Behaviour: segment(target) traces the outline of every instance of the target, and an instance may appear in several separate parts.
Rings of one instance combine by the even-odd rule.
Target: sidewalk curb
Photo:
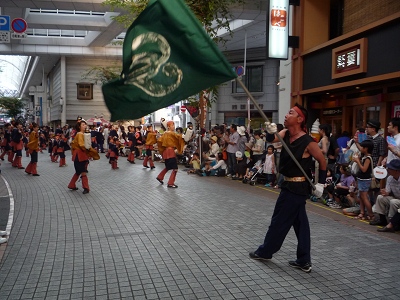
[[[8,191],[8,195],[10,203],[10,206],[8,220],[5,231],[7,232],[7,239],[9,239],[10,234],[13,222],[14,212],[14,200],[12,192],[10,186],[5,178],[1,175],[0,176],[3,181]],[[0,246],[0,263],[1,263],[3,255],[4,255],[8,242],[7,240],[7,242],[1,245]]]

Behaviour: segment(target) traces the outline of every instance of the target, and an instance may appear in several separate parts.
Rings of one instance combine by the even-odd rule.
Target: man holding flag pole
[[[326,162],[318,145],[311,136],[307,134],[307,111],[301,106],[297,104],[285,115],[284,125],[287,128],[277,133],[277,127],[275,123],[266,122],[267,137],[267,142],[276,142],[281,141],[283,146],[279,168],[279,173],[284,174],[284,181],[281,188],[281,192],[277,200],[269,228],[264,240],[263,244],[259,246],[257,250],[249,253],[250,258],[258,260],[268,260],[272,259],[273,254],[280,250],[287,234],[293,225],[298,240],[297,253],[297,259],[289,262],[291,267],[300,269],[307,273],[311,272],[311,257],[310,252],[311,244],[309,224],[305,206],[306,200],[309,196],[312,188],[314,189],[313,193],[318,197],[322,196],[326,175]],[[320,164],[318,183],[314,186],[310,179],[312,163],[312,158],[316,159]]]
[[[293,226],[299,241],[296,261],[289,262],[290,266],[309,272],[311,271],[310,245],[310,231],[305,208],[305,202],[312,187],[316,196],[321,197],[323,190],[323,184],[314,185],[309,177],[312,156],[320,163],[320,177],[318,182],[325,182],[326,170],[326,163],[318,146],[306,132],[307,112],[303,107],[297,105],[290,110],[285,119],[286,129],[277,134],[276,124],[271,124],[243,83],[239,80],[226,59],[182,0],[150,0],[146,8],[131,25],[126,34],[123,47],[123,69],[120,77],[103,85],[102,90],[106,104],[111,113],[111,121],[122,119],[134,119],[148,114],[193,95],[205,89],[236,78],[266,122],[269,142],[280,141],[283,146],[281,157],[280,171],[286,177],[275,208],[271,223],[263,244],[254,252],[249,253],[252,259],[271,259],[273,254],[279,250],[289,230]]]

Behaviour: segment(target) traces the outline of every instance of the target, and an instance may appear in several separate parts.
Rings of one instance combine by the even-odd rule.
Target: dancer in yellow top
[[[29,141],[27,145],[31,158],[31,160],[27,167],[26,166],[25,172],[34,176],[40,176],[37,172],[38,150],[39,152],[40,147],[39,146],[39,136],[38,132],[39,128],[38,124],[37,124],[33,122],[31,125],[31,131],[29,137]]]
[[[156,137],[157,133],[155,131],[154,133],[153,127],[152,125],[148,125],[147,128],[146,140],[145,147],[146,151],[146,155],[143,162],[143,167],[148,168],[150,167],[146,164],[149,162],[151,170],[155,168],[154,163],[152,159],[152,151],[154,147],[153,145],[158,142]]]
[[[74,190],[79,190],[76,186],[76,182],[81,176],[81,180],[83,189],[83,194],[87,194],[90,190],[87,175],[87,167],[89,163],[90,158],[96,160],[100,158],[97,151],[91,147],[90,135],[87,135],[88,139],[84,136],[87,125],[86,121],[82,119],[75,125],[76,134],[72,143],[71,142],[72,158],[74,162],[75,172],[68,186],[69,189]]]
[[[166,173],[170,170],[172,170],[168,183],[168,188],[176,188],[178,187],[175,183],[176,174],[178,169],[177,160],[175,150],[180,154],[182,154],[185,143],[181,135],[177,134],[175,131],[175,125],[173,121],[167,121],[167,131],[161,136],[157,142],[159,150],[165,162],[165,167],[156,178],[163,185],[163,180]]]

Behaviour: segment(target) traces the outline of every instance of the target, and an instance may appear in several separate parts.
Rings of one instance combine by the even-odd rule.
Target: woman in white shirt
[[[252,149],[251,149],[253,152],[254,161],[258,161],[261,157],[264,151],[265,143],[263,139],[261,137],[261,132],[262,131],[258,130],[254,132],[255,143]]]

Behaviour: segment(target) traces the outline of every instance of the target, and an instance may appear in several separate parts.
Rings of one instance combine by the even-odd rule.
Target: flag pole
[[[311,185],[313,189],[314,190],[315,190],[315,186],[314,184],[300,164],[294,156],[293,154],[281,136],[277,133],[276,134],[276,135],[283,146],[293,160],[297,166],[302,172],[305,177]],[[236,78],[236,82],[240,85],[251,100],[258,111],[263,118],[266,122],[270,122],[269,120],[256,101],[241,80],[242,79]]]

